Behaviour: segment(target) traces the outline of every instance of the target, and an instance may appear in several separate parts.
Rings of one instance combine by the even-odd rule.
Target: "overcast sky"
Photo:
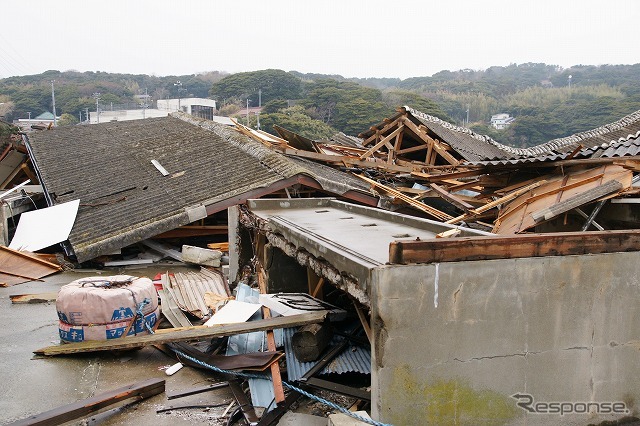
[[[208,71],[242,72],[271,68],[356,77],[400,77],[429,76],[441,70],[482,69],[495,65],[504,66],[514,63],[541,62],[567,67],[578,64],[631,64],[640,62],[638,39],[639,0],[500,0],[406,0],[402,1],[306,0],[239,0],[145,0],[75,1],[14,0],[2,2],[2,27],[0,31],[0,78],[40,73],[46,70],[101,71],[165,76],[191,74]]]

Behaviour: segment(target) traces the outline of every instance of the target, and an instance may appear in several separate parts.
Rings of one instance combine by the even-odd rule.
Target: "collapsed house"
[[[360,181],[344,173],[322,165],[304,160],[287,158],[271,151],[252,140],[225,126],[187,116],[179,116],[118,123],[108,123],[98,126],[78,126],[25,135],[25,142],[43,187],[47,202],[51,206],[79,199],[80,205],[72,232],[69,236],[68,254],[83,262],[200,220],[246,200],[287,190],[302,191],[306,188],[375,205],[377,201]]]
[[[636,308],[626,303],[638,292],[638,252],[640,245],[635,199],[640,111],[609,125],[529,149],[515,149],[404,107],[399,113],[362,134],[364,148],[338,148],[319,142],[306,145],[312,149],[280,148],[285,153],[344,167],[359,175],[375,190],[392,199],[388,206],[404,205],[425,216],[461,226],[450,232],[440,228],[440,238],[427,238],[417,229],[395,230],[388,222],[405,221],[390,213],[368,213],[359,218],[362,209],[328,201],[299,200],[282,205],[266,200],[249,201],[248,210],[238,211],[239,234],[243,226],[261,230],[267,241],[262,257],[275,247],[287,255],[290,263],[309,268],[370,309],[372,361],[372,414],[377,420],[402,425],[425,419],[429,423],[483,424],[527,422],[541,424],[557,421],[557,412],[543,408],[570,401],[563,420],[596,422],[631,414],[640,389],[626,372],[638,368],[637,331],[632,325]],[[476,224],[492,232],[478,237],[461,233]],[[421,152],[421,157],[401,157]],[[535,401],[542,402],[542,409],[536,409]]]
[[[345,351],[352,334],[326,349],[338,357],[332,366],[357,365],[337,372],[371,372],[371,416],[380,422],[411,424],[418,419],[437,424],[549,423],[557,421],[557,413],[548,411],[549,404],[582,403],[565,409],[563,420],[593,422],[616,419],[633,412],[640,389],[629,373],[638,367],[635,299],[640,283],[637,277],[640,240],[635,202],[640,111],[603,127],[527,149],[509,148],[481,135],[406,107],[354,139],[342,135],[327,141],[313,141],[279,127],[280,138],[237,125],[235,130],[192,118],[176,117],[66,129],[29,135],[26,144],[50,205],[80,198],[77,221],[69,237],[68,251],[83,261],[184,226],[228,208],[230,282],[247,284],[246,271],[251,268],[261,282],[260,293],[298,292],[324,299],[337,288],[363,329],[370,355],[368,369],[362,369],[362,359]],[[317,387],[337,389],[338,385],[306,376],[313,368],[286,358],[293,378],[312,378]],[[605,404],[622,404],[622,411],[603,408]],[[358,390],[343,386],[339,389],[362,396]],[[321,193],[341,200],[315,198]]]

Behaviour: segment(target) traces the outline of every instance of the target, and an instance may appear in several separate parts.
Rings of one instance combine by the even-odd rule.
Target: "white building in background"
[[[182,98],[178,99],[166,99],[157,101],[157,109],[163,111],[172,112],[181,111],[200,118],[212,120],[215,115],[216,107],[216,101],[211,99],[201,98]]]
[[[499,113],[501,114],[492,115],[490,122],[491,126],[499,130],[505,129],[507,127],[515,120],[515,118],[506,113]]]
[[[164,111],[156,109],[141,109],[123,110],[100,110],[99,119],[96,111],[90,111],[90,124],[104,123],[114,121],[122,121],[137,120],[145,118],[149,118],[164,117],[168,115],[170,111]]]
[[[90,116],[90,123],[92,124],[109,122],[114,121],[121,121],[136,120],[146,118],[153,118],[166,116],[173,112],[181,111],[200,118],[211,120],[217,118],[215,114],[216,110],[216,100],[201,98],[182,98],[180,99],[166,99],[157,101],[157,108],[141,108],[129,110],[100,110],[99,119],[96,111],[91,111]]]

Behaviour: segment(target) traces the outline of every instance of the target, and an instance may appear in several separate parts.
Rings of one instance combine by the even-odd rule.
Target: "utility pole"
[[[100,95],[102,95],[98,92],[94,93],[93,92],[93,97],[95,97],[96,101],[96,107],[97,119],[97,123],[99,123],[99,118],[100,114],[99,107],[99,103]]]
[[[470,125],[469,124],[469,112],[470,106],[471,105],[467,104],[466,115],[466,126]]]
[[[178,87],[178,111],[182,110],[181,109],[181,94],[180,94],[182,86],[182,84],[179,80],[173,85]]]
[[[28,124],[30,130],[31,128],[31,113],[29,110],[28,115],[28,121],[29,119]]]
[[[251,127],[249,125],[249,100],[247,97],[246,106],[246,115],[247,127]]]
[[[90,124],[89,109],[90,108],[85,108],[85,121]]]
[[[54,81],[56,80],[51,80],[52,98],[52,105],[54,120],[54,127],[57,126],[57,117],[55,104],[55,100]]]
[[[257,117],[257,129],[260,130],[261,130],[259,116],[260,118],[260,110],[259,110],[261,107],[261,89],[259,89],[259,108],[256,115]]]

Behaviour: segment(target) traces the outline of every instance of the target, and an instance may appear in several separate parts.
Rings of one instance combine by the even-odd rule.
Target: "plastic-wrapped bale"
[[[126,275],[103,277],[90,277],[79,279],[61,287],[56,300],[56,306],[59,319],[59,332],[62,342],[79,342],[89,340],[103,340],[119,338],[124,336],[148,334],[147,326],[154,330],[159,318],[159,310],[157,294],[151,279],[144,277],[140,278]]]

